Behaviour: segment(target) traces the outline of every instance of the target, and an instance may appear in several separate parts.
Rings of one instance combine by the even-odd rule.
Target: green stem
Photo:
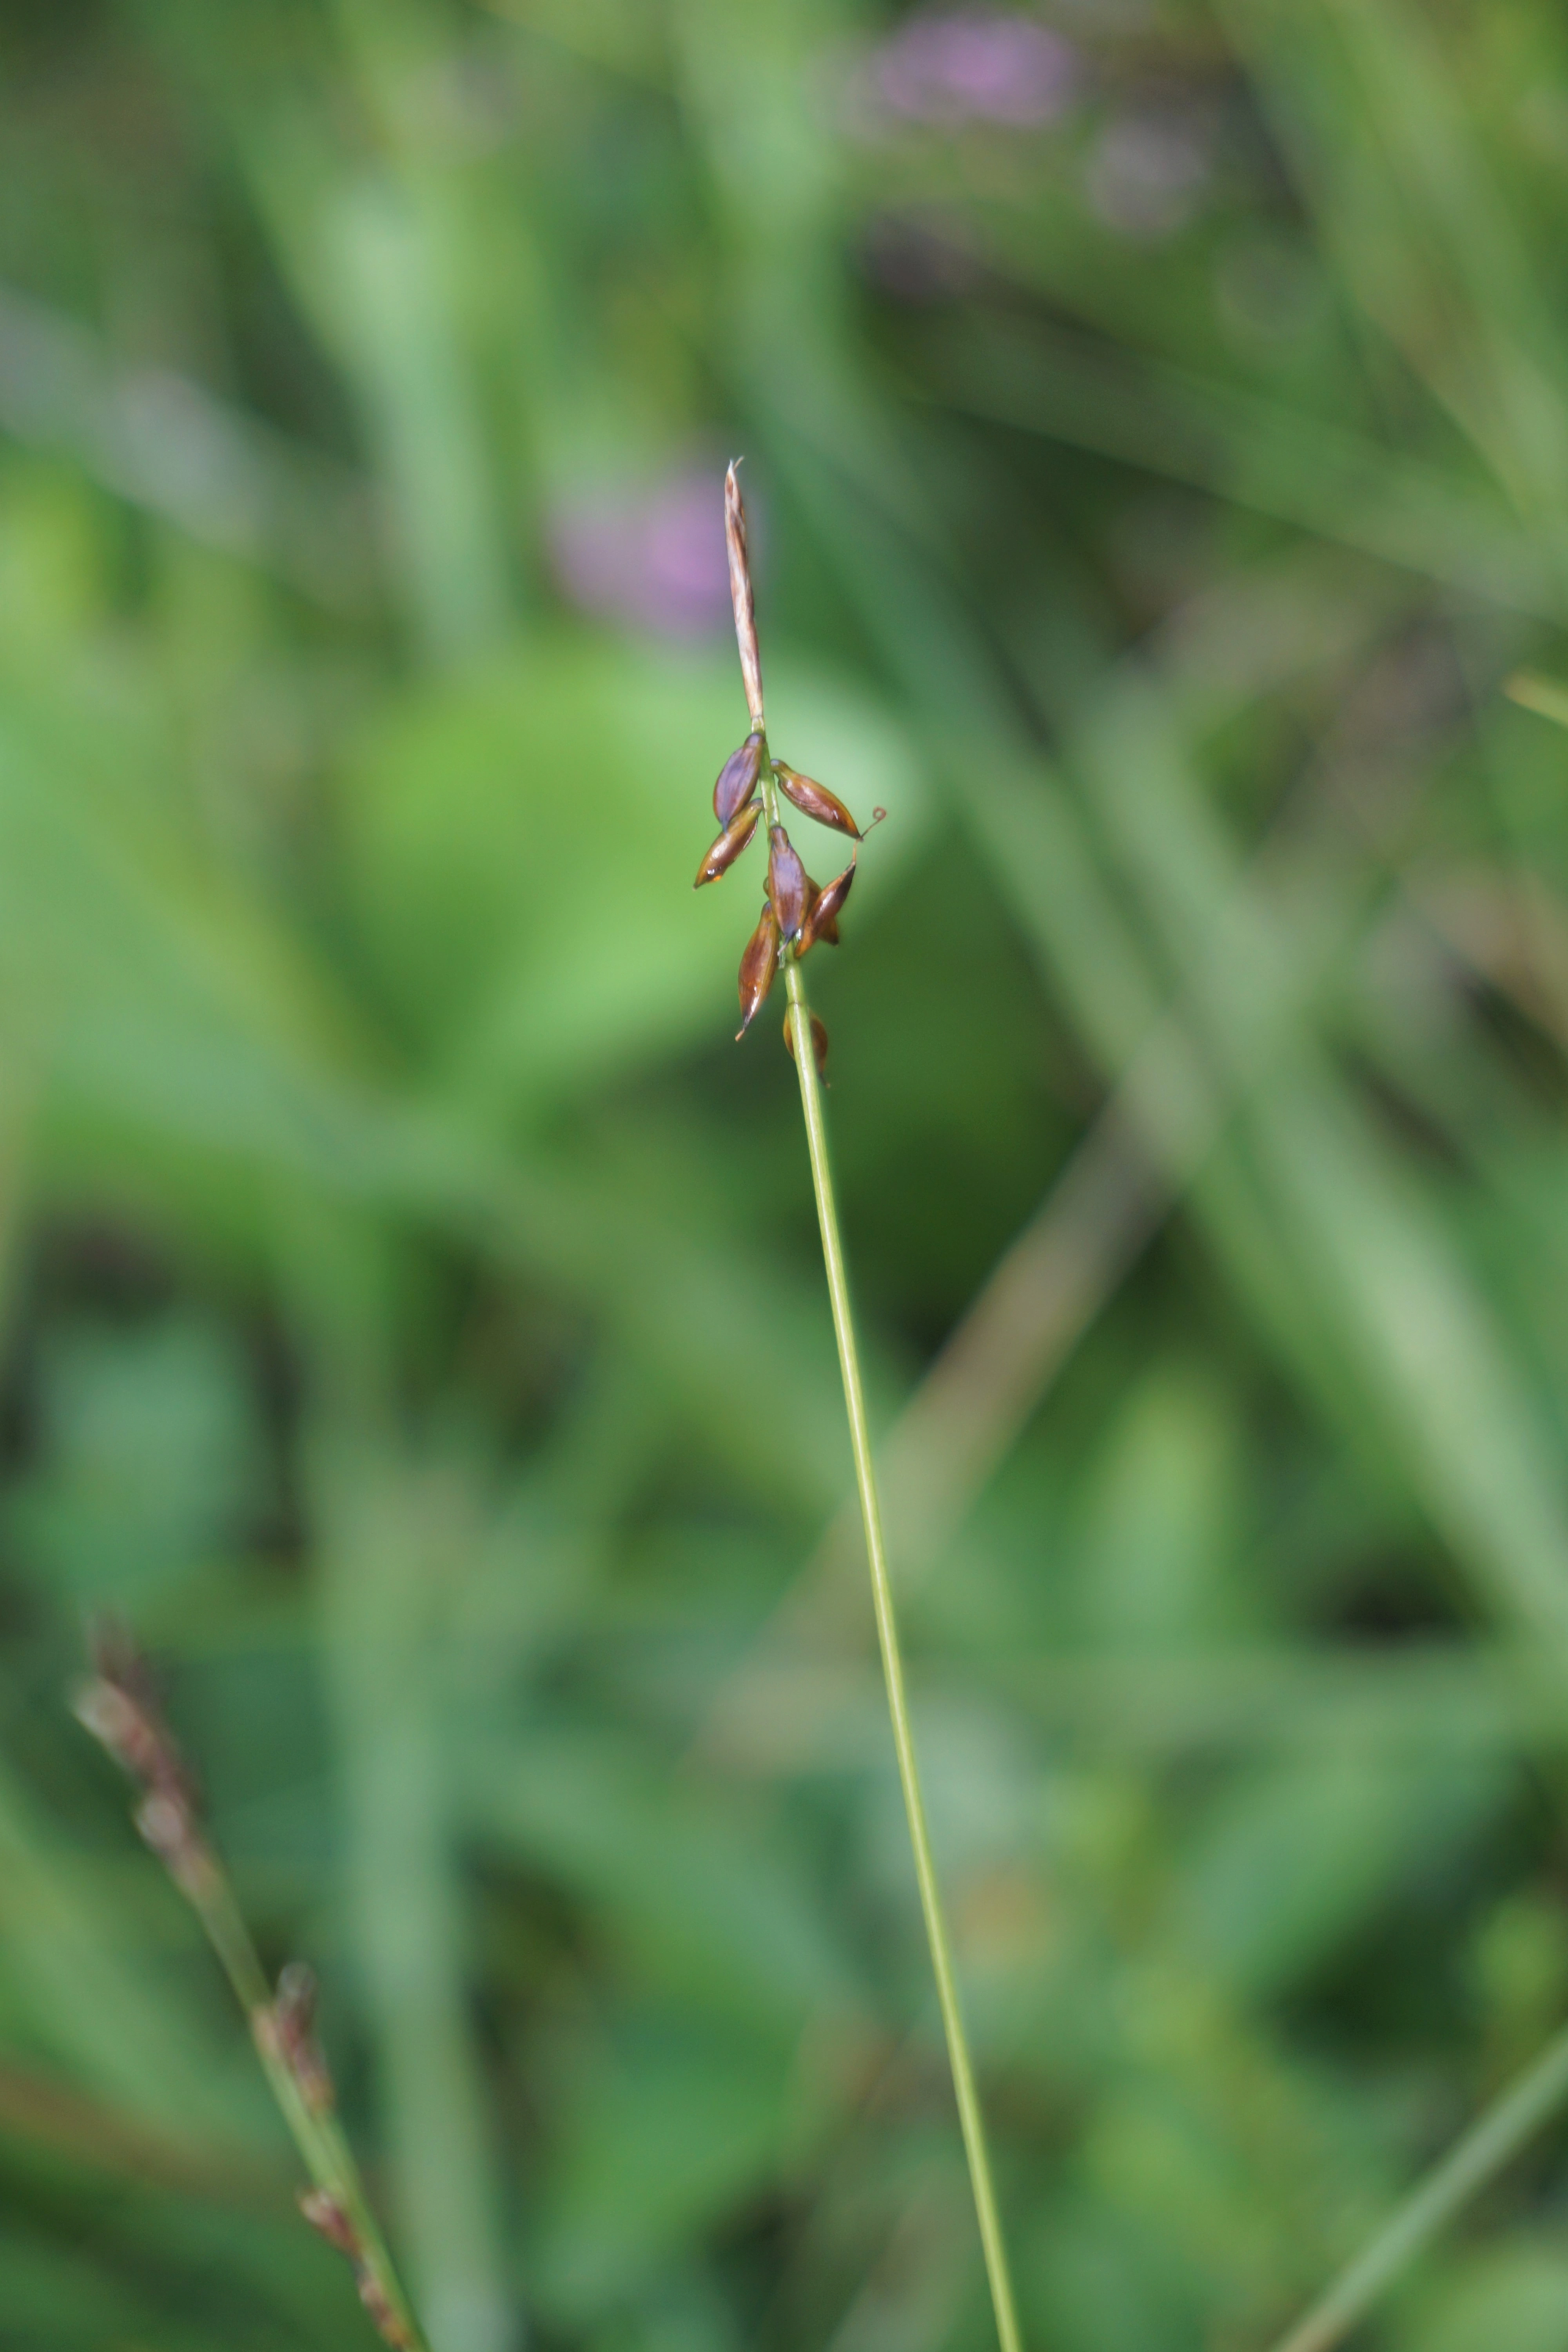
[[[895,1748],[919,1888],[1000,2344],[1003,2352],[1020,2352],[1021,2341],[980,2108],[927,1823],[889,1576],[825,1127],[822,1093],[811,1035],[809,1013],[797,961],[786,951],[784,971],[790,1029],[800,1087],[828,1288],[840,1361],[878,1631]],[[771,770],[764,764],[764,795],[770,824],[778,819]]]
[[[1275,2352],[1330,2352],[1364,2315],[1380,2294],[1443,2226],[1503,2168],[1568,2096],[1568,2033],[1566,2030],[1510,2084],[1408,2196],[1362,2253],[1341,2273],[1316,2305],[1275,2347]]]
[[[358,2168],[334,2113],[319,2113],[307,2102],[271,2032],[271,1997],[265,1971],[230,1885],[220,1865],[209,1853],[207,1869],[195,1878],[180,1881],[247,2016],[268,2084],[312,2182],[339,2206],[353,2228],[363,2263],[405,2336],[409,2352],[428,2352],[426,2342],[406,2302],[384,2239],[366,2198]]]

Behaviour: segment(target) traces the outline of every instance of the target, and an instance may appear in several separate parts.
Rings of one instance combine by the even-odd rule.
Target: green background
[[[438,2352],[928,2352],[991,2336],[882,1707],[795,1081],[772,1003],[737,1050],[733,969],[755,911],[762,856],[695,898],[715,772],[745,727],[716,536],[723,462],[744,452],[774,748],[888,824],[870,838],[839,948],[806,968],[832,1037],[830,1115],[932,1813],[1030,2347],[1047,2352],[1233,2352],[1267,2344],[1561,2021],[1568,2000],[1568,736],[1501,691],[1518,667],[1568,677],[1568,26],[1549,0],[1056,0],[1048,16],[910,17],[844,0],[14,0],[0,17],[0,2338],[16,2352],[319,2352],[371,2341],[344,2265],[291,2215],[296,2165],[198,1930],[128,1825],[128,1793],[67,1712],[91,1612],[119,1612],[153,1651],[268,1963],[311,1958],[348,2122]],[[1391,2294],[1364,2337],[1401,2352],[1568,2347],[1564,2137],[1549,2128]]]

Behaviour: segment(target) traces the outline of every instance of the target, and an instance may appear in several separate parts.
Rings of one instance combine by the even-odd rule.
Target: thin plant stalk
[[[786,945],[783,954],[788,1024],[800,1091],[892,1731],[917,1879],[1001,2352],[1021,2352],[1021,2338],[986,2140],[923,1800],[860,1372],[858,1347],[826,1138],[822,1089],[807,1002],[797,957]],[[760,779],[769,830],[780,823],[778,785],[767,741],[743,517],[733,466],[726,482],[726,523],[738,642],[752,726],[762,740]]]
[[[155,1696],[146,1668],[121,1634],[100,1634],[95,1675],[76,1696],[77,1716],[140,1786],[143,1796],[135,1819],[142,1836],[195,1913],[243,2011],[271,2090],[313,2186],[300,2200],[304,2217],[350,2261],[369,2318],[394,2352],[428,2352],[428,2347],[402,2288],[338,2116],[331,2077],[313,2034],[314,1981],[307,1969],[289,1968],[274,1993],[229,1879],[203,1824],[193,1781]]]
[[[1362,2319],[1388,2285],[1475,2195],[1487,2186],[1568,2098],[1568,2030],[1563,2030],[1501,2094],[1402,2202],[1376,2235],[1274,2348],[1274,2352],[1331,2352]]]
[[[811,1039],[809,1013],[799,970],[792,959],[784,975],[826,1276],[835,1327],[892,1732],[927,1936],[1002,2352],[1020,2352],[1020,2337],[1005,2243],[994,2189],[984,2126],[975,2084],[937,1874],[931,1846],[905,1681],[895,1607],[883,1542],[880,1513],[824,1120],[821,1087]]]
[[[345,2216],[350,2226],[362,2293],[383,2336],[402,2352],[428,2352],[428,2347],[409,2305],[365,2192],[356,2161],[334,2110],[319,2111],[309,2102],[279,2042],[273,2001],[260,1958],[222,1867],[214,1870],[205,1890],[184,1889],[244,2011],[269,2085],[314,2188]]]

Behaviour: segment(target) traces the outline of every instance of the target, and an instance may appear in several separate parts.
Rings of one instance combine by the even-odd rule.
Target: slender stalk
[[[137,1827],[196,1915],[245,2013],[268,2081],[313,2185],[300,2202],[305,2218],[350,2260],[367,2315],[394,2352],[429,2352],[426,2341],[410,2310],[336,2114],[332,2083],[313,2035],[314,1981],[306,1969],[287,1969],[274,1994],[230,1881],[202,1822],[195,1789],[142,1662],[123,1634],[100,1631],[94,1676],[76,1694],[77,1717],[142,1788]]]
[[[810,1020],[796,950],[786,942],[782,953],[788,1007],[786,1020],[799,1081],[825,1263],[839,1358],[891,1725],[917,1877],[1001,2351],[1021,2352],[1021,2340],[980,2108],[925,1812],[883,1532],[826,1132],[821,1087]],[[752,736],[760,753],[757,769],[770,838],[781,821],[779,780],[768,745],[745,517],[735,466],[731,464],[725,481],[725,530],[737,644]],[[747,983],[742,961],[742,1003]]]
[[[428,2352],[427,2345],[404,2294],[388,2250],[368,2201],[355,2158],[333,2111],[314,2107],[307,2099],[279,2042],[273,2003],[263,1966],[226,1874],[216,1864],[183,1885],[246,2015],[272,2093],[313,2184],[349,2220],[363,2295],[382,2335],[402,2352]]]
[[[1504,2091],[1405,2199],[1362,2253],[1350,2263],[1320,2299],[1275,2347],[1275,2352],[1330,2352],[1363,2316],[1380,2294],[1455,2214],[1494,2178],[1568,2096],[1568,2030],[1563,2031]]]
[[[825,1124],[823,1101],[802,974],[794,955],[785,955],[784,975],[791,1029],[837,1342],[892,1731],[920,1895],[997,2329],[1002,2352],[1021,2352],[1021,2340],[986,2141],[927,1822],[889,1575]],[[763,767],[769,824],[778,821],[770,765]]]

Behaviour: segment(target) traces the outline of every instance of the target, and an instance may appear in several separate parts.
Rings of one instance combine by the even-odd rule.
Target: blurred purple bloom
[[[730,625],[731,606],[723,523],[721,469],[682,472],[647,488],[594,492],[563,501],[552,518],[549,537],[557,578],[570,601],[587,613],[665,636],[693,638],[718,633]]]
[[[1070,45],[1030,16],[976,8],[913,16],[871,56],[871,89],[883,108],[910,121],[944,124],[986,121],[1025,128],[1041,125],[1059,114],[1076,89],[1079,78],[1078,58]]]

